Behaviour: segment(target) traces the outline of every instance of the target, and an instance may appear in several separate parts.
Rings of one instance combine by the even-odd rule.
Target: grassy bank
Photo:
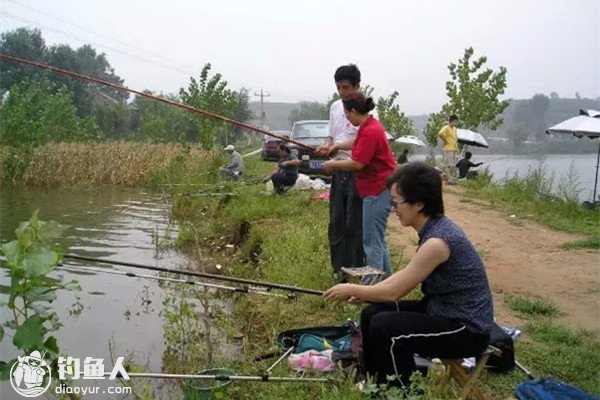
[[[579,186],[578,179],[572,168],[559,177],[556,185],[554,185],[555,176],[547,171],[543,162],[535,168],[530,170],[523,176],[506,177],[499,183],[493,183],[489,174],[484,173],[475,180],[464,182],[467,198],[477,198],[489,201],[492,206],[505,210],[515,221],[522,220],[532,220],[555,229],[569,232],[589,234],[597,238],[600,234],[600,209],[592,210],[584,208],[579,201]],[[592,246],[597,240],[591,240]]]
[[[224,273],[323,290],[334,284],[331,272],[327,240],[328,203],[312,199],[313,192],[290,192],[283,196],[265,195],[263,185],[226,185],[213,187],[213,191],[236,192],[235,196],[198,196],[190,195],[197,187],[177,187],[173,202],[174,216],[183,222],[179,238],[180,247],[200,246],[223,266]],[[600,394],[597,378],[600,355],[600,344],[596,333],[570,330],[553,322],[552,318],[560,312],[540,300],[521,299],[513,296],[505,300],[514,306],[514,314],[520,316],[528,312],[521,327],[524,331],[523,339],[517,343],[517,358],[537,375],[549,375],[576,385],[592,393]],[[295,302],[256,296],[240,296],[234,305],[234,319],[238,330],[246,335],[245,362],[235,363],[234,368],[238,372],[261,374],[274,360],[251,362],[255,355],[263,353],[273,346],[276,334],[290,328],[335,324],[350,318],[357,320],[361,309],[357,306],[329,304],[315,296],[301,295]],[[229,391],[230,398],[237,399],[365,399],[351,381],[347,380],[338,385],[300,384],[234,384]],[[526,379],[522,373],[515,371],[508,374],[487,374],[484,378],[485,389],[495,398],[502,399],[512,394],[516,385]],[[250,162],[250,175],[260,176],[268,170],[265,164]],[[398,256],[397,249],[391,249],[395,260],[402,260],[395,268],[403,268],[407,260]],[[275,369],[275,374],[286,375],[291,374],[284,365]],[[561,342],[562,338],[569,338],[568,342]],[[426,395],[415,399],[431,398]]]
[[[31,186],[41,186],[48,187],[67,186],[84,183],[99,184],[119,184],[127,186],[145,185],[165,181],[179,181],[182,176],[191,176],[209,167],[212,163],[217,162],[220,155],[194,146],[184,146],[176,144],[154,144],[139,142],[87,142],[83,143],[52,143],[34,148],[16,148],[6,147],[0,148],[0,184],[10,183]]]

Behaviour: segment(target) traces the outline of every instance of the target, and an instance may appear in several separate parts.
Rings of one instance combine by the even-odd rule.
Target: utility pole
[[[265,115],[263,106],[264,98],[265,97],[270,97],[270,92],[269,94],[265,94],[263,93],[263,89],[261,89],[260,93],[254,93],[254,96],[260,96],[260,113],[261,111],[260,120],[260,125],[261,129],[264,129],[264,123]]]

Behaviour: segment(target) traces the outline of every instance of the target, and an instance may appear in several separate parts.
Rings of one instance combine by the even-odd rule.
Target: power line
[[[188,77],[193,75],[188,72],[178,68],[165,64],[134,54],[103,44],[96,42],[89,42],[96,46],[105,48],[127,56],[133,57],[138,59],[179,73]],[[14,20],[35,26],[57,34],[71,38],[81,42],[84,41],[79,37],[71,33],[55,28],[18,16],[8,13],[4,11],[0,11],[0,15],[3,15]]]
[[[8,1],[38,13],[57,20],[77,28],[120,44],[129,48],[150,54],[153,56],[161,59],[168,62],[173,62],[173,60],[165,57],[152,51],[135,46],[110,36],[90,29],[80,25],[74,23],[63,18],[55,16],[30,6],[24,4],[14,0],[8,0]],[[176,63],[180,65],[179,66],[190,69],[194,68],[180,63]]]

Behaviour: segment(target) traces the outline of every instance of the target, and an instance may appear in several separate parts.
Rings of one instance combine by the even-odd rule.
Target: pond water
[[[178,227],[170,222],[169,209],[163,194],[112,186],[97,188],[84,186],[71,189],[41,189],[0,187],[0,242],[6,242],[15,239],[14,231],[20,221],[26,221],[36,208],[40,208],[40,219],[57,221],[71,226],[60,242],[65,252],[84,256],[174,268],[191,268],[192,261],[178,251],[161,248],[165,238],[176,238]],[[50,276],[65,282],[78,279],[82,290],[74,292],[60,291],[54,306],[64,326],[56,334],[62,354],[80,358],[82,362],[85,357],[103,358],[108,373],[111,369],[109,341],[113,344],[113,356],[126,356],[137,364],[146,365],[149,371],[162,372],[165,321],[163,301],[174,292],[167,290],[175,285],[153,280],[63,268],[59,268]],[[101,268],[113,268],[123,271],[154,275],[153,271],[143,271],[86,262],[65,260],[65,264]],[[19,355],[7,336],[0,345],[1,359],[7,361]],[[20,398],[6,381],[0,384],[0,399]],[[0,272],[0,292],[6,301],[11,279],[5,274]],[[227,309],[231,306],[231,299],[219,299],[219,303]],[[3,307],[0,315],[2,322],[8,319],[7,308]],[[116,398],[98,395],[85,398]]]

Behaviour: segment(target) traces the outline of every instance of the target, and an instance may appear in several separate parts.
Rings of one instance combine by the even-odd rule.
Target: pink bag
[[[322,352],[314,350],[309,350],[302,353],[289,355],[287,362],[289,367],[295,371],[303,371],[312,369],[317,372],[326,372],[335,370],[335,364],[331,358],[332,350],[326,350]]]

